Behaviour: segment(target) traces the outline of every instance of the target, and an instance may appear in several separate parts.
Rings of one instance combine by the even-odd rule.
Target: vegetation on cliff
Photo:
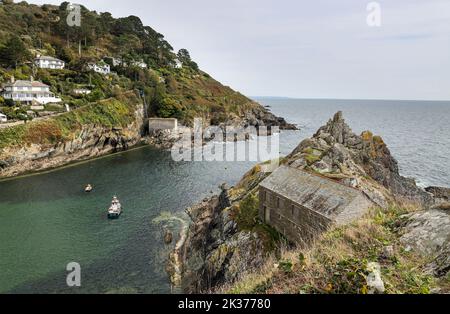
[[[111,128],[120,128],[125,127],[135,120],[135,111],[139,102],[137,96],[131,93],[127,94],[86,105],[70,112],[43,120],[38,120],[8,128],[0,129],[0,152],[4,147],[21,146],[32,144],[41,144],[39,145],[54,144],[63,141],[74,139],[82,129],[83,125],[94,125],[98,127]]]
[[[259,271],[248,274],[232,285],[223,287],[221,292],[242,293],[337,293],[366,294],[369,290],[366,279],[369,273],[367,266],[371,261],[381,264],[381,274],[387,293],[429,293],[438,286],[439,281],[424,270],[430,260],[408,249],[400,242],[399,228],[404,223],[404,215],[418,210],[416,206],[400,205],[393,205],[386,209],[375,208],[363,218],[349,225],[332,229],[320,237],[310,249],[285,249],[280,255],[269,258]]]

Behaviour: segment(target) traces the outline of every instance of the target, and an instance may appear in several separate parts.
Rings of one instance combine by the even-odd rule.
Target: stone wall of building
[[[173,118],[149,118],[149,131],[168,130],[177,130],[178,127],[178,123],[177,119]]]
[[[259,192],[260,205],[259,212],[259,216],[261,220],[270,225],[285,236],[288,240],[302,245],[306,245],[310,244],[312,240],[329,228],[333,222],[328,218],[318,213],[296,203],[261,186],[260,185]]]

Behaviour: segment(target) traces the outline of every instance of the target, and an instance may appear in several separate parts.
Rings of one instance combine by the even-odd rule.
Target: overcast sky
[[[381,27],[369,27],[366,21],[368,0],[225,0],[79,0],[75,2],[99,12],[109,11],[116,17],[131,15],[139,16],[143,22],[163,34],[175,49],[187,48],[200,67],[220,81],[249,96],[279,96],[305,98],[387,99],[450,100],[450,0],[413,0],[377,1],[381,6]],[[30,3],[49,3],[58,4],[62,1],[43,0],[31,0]]]

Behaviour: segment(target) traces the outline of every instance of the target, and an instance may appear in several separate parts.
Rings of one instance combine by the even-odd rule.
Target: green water
[[[169,153],[148,147],[131,151],[48,173],[7,181],[0,183],[0,293],[18,292],[23,293],[98,293],[128,292],[133,293],[170,293],[171,289],[164,268],[169,248],[164,245],[162,239],[162,224],[151,223],[161,212],[168,211],[180,216],[185,208],[218,191],[219,184],[223,182],[234,184],[253,164],[244,162],[235,163],[183,162],[173,162]],[[69,289],[66,284],[66,265],[70,262],[78,262],[81,266],[82,287]],[[124,208],[124,213],[119,220],[107,220],[106,210],[114,193],[118,196]],[[92,194],[83,193],[83,188],[88,182],[96,188]]]

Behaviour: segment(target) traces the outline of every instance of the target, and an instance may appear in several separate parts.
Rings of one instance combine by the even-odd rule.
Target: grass
[[[310,249],[291,249],[285,248],[279,257],[272,256],[260,271],[246,275],[234,284],[222,288],[221,292],[240,293],[298,293],[365,294],[368,290],[365,279],[367,275],[366,267],[369,262],[378,262],[381,266],[382,276],[386,289],[386,293],[399,294],[427,294],[437,285],[443,286],[448,285],[447,281],[439,283],[431,276],[424,273],[423,268],[428,260],[411,252],[407,252],[398,241],[397,228],[402,224],[404,214],[417,210],[417,207],[407,205],[401,206],[393,205],[385,210],[377,208],[372,210],[363,218],[349,225],[332,229],[321,236]],[[387,257],[383,256],[383,250],[388,245],[394,247],[394,255]]]

